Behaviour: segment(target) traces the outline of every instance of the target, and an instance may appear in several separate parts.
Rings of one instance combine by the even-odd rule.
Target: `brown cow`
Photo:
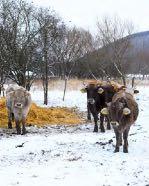
[[[21,134],[21,128],[20,123],[22,123],[22,134],[25,134],[26,132],[25,126],[26,118],[30,108],[31,104],[31,96],[29,92],[24,88],[20,86],[9,86],[6,91],[6,104],[8,112],[8,128],[12,128],[12,122],[13,118],[14,118],[16,125],[17,134]]]
[[[136,120],[138,116],[139,111],[138,109],[138,105],[136,102],[132,93],[128,92],[125,90],[121,90],[113,96],[112,101],[112,102],[108,104],[108,108],[105,108],[101,110],[102,114],[110,114],[111,124],[112,125],[116,136],[116,143],[115,152],[119,152],[119,148],[121,144],[122,146],[122,133],[123,135],[124,144],[123,147],[123,152],[126,153],[128,152],[128,134],[131,126]]]

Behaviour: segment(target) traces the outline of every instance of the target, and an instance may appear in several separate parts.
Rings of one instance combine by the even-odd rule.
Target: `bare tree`
[[[111,19],[109,17],[105,17],[100,23],[98,20],[97,24],[98,32],[98,37],[100,45],[105,52],[105,57],[107,62],[108,61],[113,64],[118,74],[122,79],[123,80],[123,84],[126,85],[125,72],[125,65],[124,65],[127,59],[127,53],[129,49],[131,46],[130,38],[129,36],[131,35],[134,28],[132,24],[133,23],[131,23],[127,21],[122,21],[120,18],[116,17],[115,17]]]
[[[2,0],[0,3],[0,17],[1,37],[1,41],[2,39],[0,54],[5,62],[7,62],[9,70],[9,72],[7,76],[18,84],[24,87],[28,84],[28,88],[31,85],[30,80],[34,77],[35,73],[32,67],[35,62],[35,58],[36,54],[37,39],[36,37],[39,31],[39,29],[36,25],[36,23],[33,18],[34,12],[34,7],[30,4],[25,3],[23,0],[19,0],[15,1],[11,0]],[[31,77],[27,79],[26,78],[26,74],[28,71],[32,71],[32,78]]]
[[[39,27],[42,28],[39,33],[39,48],[41,56],[41,67],[40,65],[41,71],[41,76],[43,84],[44,94],[44,104],[48,105],[48,88],[49,74],[53,74],[52,69],[52,68],[55,63],[54,59],[53,58],[53,51],[52,44],[53,46],[56,41],[57,43],[57,39],[59,36],[59,27],[61,27],[61,23],[62,24],[60,19],[54,12],[49,10],[50,9],[44,9],[40,8],[35,16],[35,17],[37,20]]]
[[[89,32],[88,32],[84,30],[74,28],[70,28],[64,27],[61,33],[62,33],[61,37],[58,42],[54,45],[53,44],[53,49],[55,53],[56,59],[59,63],[59,67],[61,70],[61,75],[63,80],[64,78],[64,89],[63,100],[65,99],[65,95],[67,86],[67,82],[72,72],[73,71],[77,60],[81,57],[87,52],[87,48],[89,48],[89,44],[88,39],[90,39],[86,36],[89,36]]]

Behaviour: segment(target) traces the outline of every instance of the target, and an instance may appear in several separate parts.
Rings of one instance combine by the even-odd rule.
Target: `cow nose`
[[[119,123],[116,121],[112,121],[109,123],[113,126],[119,126]]]
[[[22,104],[20,103],[16,103],[15,106],[18,107],[22,107]]]
[[[88,103],[93,104],[95,103],[95,100],[93,98],[89,98],[88,101]]]

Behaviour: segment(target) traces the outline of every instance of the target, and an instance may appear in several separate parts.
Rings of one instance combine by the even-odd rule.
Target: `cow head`
[[[24,107],[28,104],[27,101],[28,103],[28,98],[30,95],[30,93],[25,90],[21,89],[17,89],[17,90],[12,91],[8,93],[9,99],[10,99],[12,104],[13,104],[12,106],[17,109],[17,108],[20,109]]]
[[[114,102],[107,103],[107,108],[103,108],[101,111],[102,114],[105,115],[109,115],[111,122],[112,125],[114,126],[118,126],[119,121],[124,117],[129,115],[131,114],[131,110],[128,108],[126,99],[124,97],[120,97],[122,98],[118,99]]]
[[[93,104],[94,104],[97,99],[98,99],[99,95],[100,95],[104,92],[103,88],[95,84],[88,84],[85,88],[81,89],[82,94],[83,93],[87,93],[87,99],[88,103]]]

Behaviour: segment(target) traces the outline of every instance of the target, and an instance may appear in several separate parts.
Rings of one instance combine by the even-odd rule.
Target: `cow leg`
[[[130,127],[128,127],[124,132],[123,134],[123,138],[124,142],[123,151],[124,153],[128,153],[128,135]]]
[[[94,131],[92,132],[98,132],[98,122],[97,124],[98,120],[98,116],[97,115],[93,115],[94,119],[94,123],[95,123],[94,127]]]
[[[11,113],[12,120],[14,123],[14,113]]]
[[[17,119],[16,122],[16,126],[17,134],[21,134],[21,130],[20,123]]]
[[[101,132],[105,132],[104,123],[104,115],[102,114],[100,114],[100,126]]]
[[[12,129],[12,114],[9,110],[8,112],[8,128],[11,129]]]
[[[122,133],[120,133],[120,143],[119,143],[121,147],[122,145]]]
[[[104,116],[106,117],[107,125],[107,130],[110,130],[111,128],[109,116]]]
[[[115,152],[119,152],[119,148],[121,141],[121,136],[122,136],[120,132],[117,131],[119,130],[114,129],[114,130],[116,137],[116,145],[114,153]]]
[[[91,121],[91,114],[88,103],[87,105],[87,119]]]
[[[26,120],[24,119],[22,119],[22,135],[26,134],[26,130],[25,126]]]

